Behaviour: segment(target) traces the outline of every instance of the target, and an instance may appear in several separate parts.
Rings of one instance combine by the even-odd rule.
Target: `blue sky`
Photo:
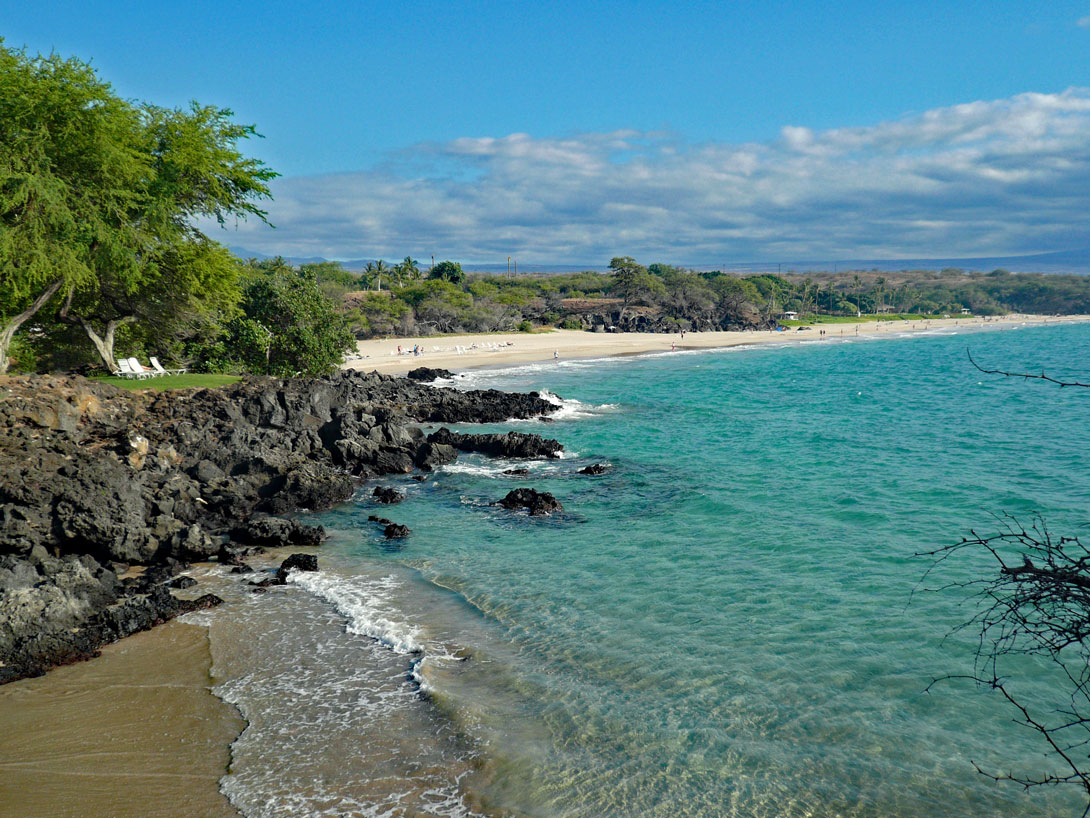
[[[229,107],[266,137],[245,147],[282,173],[270,211],[276,231],[248,223],[220,240],[257,251],[335,257],[438,256],[501,262],[512,253],[533,262],[599,262],[617,253],[686,263],[801,258],[1003,255],[1087,247],[1090,237],[1090,2],[743,3],[337,3],[235,2],[172,4],[113,2],[44,2],[4,5],[0,28],[7,45],[88,58],[122,95],[173,106],[193,99]]]

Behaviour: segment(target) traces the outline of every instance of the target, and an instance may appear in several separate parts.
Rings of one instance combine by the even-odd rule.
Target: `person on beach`
[[[558,360],[559,358],[559,353],[558,349],[554,349],[554,360]]]
[[[402,346],[398,344],[397,351],[398,356],[401,356],[403,353]]]

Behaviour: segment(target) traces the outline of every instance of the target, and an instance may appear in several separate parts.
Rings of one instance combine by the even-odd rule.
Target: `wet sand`
[[[211,694],[211,659],[206,628],[173,622],[105,647],[101,658],[53,670],[43,677],[18,681],[0,689],[0,818],[237,818],[238,814],[218,790],[218,781],[229,764],[229,746],[245,725],[236,710]]]
[[[462,371],[475,368],[504,366],[548,360],[556,356],[562,360],[719,348],[753,344],[816,341],[821,339],[820,330],[824,329],[828,340],[860,336],[880,336],[908,332],[922,332],[940,329],[993,328],[1090,320],[1090,316],[1039,316],[1010,315],[989,319],[967,317],[932,320],[867,322],[815,325],[810,330],[777,332],[771,331],[687,332],[683,338],[678,334],[640,333],[596,333],[579,330],[557,330],[539,333],[510,333],[377,339],[357,342],[357,357],[345,362],[343,368],[395,374],[422,366]],[[423,347],[424,353],[418,356],[411,354],[416,345]]]

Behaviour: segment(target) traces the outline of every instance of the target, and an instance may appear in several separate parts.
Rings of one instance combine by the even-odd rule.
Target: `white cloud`
[[[383,165],[365,171],[277,180],[269,213],[275,232],[250,222],[219,238],[229,244],[263,252],[344,258],[436,255],[470,261],[503,261],[509,253],[529,262],[601,262],[618,253],[685,263],[778,259],[997,255],[1090,245],[1090,89],[1073,88],[1058,94],[1033,93],[936,109],[869,126],[818,131],[787,125],[773,142],[689,144],[670,134],[626,131],[541,139],[519,133],[493,138],[466,138],[409,148]]]
[[[1081,28],[1090,28],[1090,14],[1081,18],[1076,21],[1076,25]]]

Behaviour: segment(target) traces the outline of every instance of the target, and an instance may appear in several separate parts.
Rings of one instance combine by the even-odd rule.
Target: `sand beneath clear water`
[[[808,330],[685,333],[684,338],[677,334],[637,333],[598,333],[576,330],[556,330],[538,333],[508,333],[375,339],[358,342],[356,356],[345,362],[344,368],[395,374],[423,366],[457,371],[476,368],[505,366],[553,359],[566,360],[690,350],[723,348],[744,345],[822,340],[820,330],[825,330],[825,339],[883,336],[905,333],[976,327],[993,328],[1090,320],[1090,316],[1040,316],[1010,315],[987,319],[967,317],[921,321],[892,321],[815,325]],[[423,355],[412,354],[415,346],[423,347]]]
[[[210,657],[207,628],[173,622],[105,647],[100,658],[53,670],[43,677],[18,681],[0,688],[0,817],[7,818],[237,818],[238,814],[218,789],[218,781],[229,765],[229,746],[245,725],[236,710],[211,694]]]

